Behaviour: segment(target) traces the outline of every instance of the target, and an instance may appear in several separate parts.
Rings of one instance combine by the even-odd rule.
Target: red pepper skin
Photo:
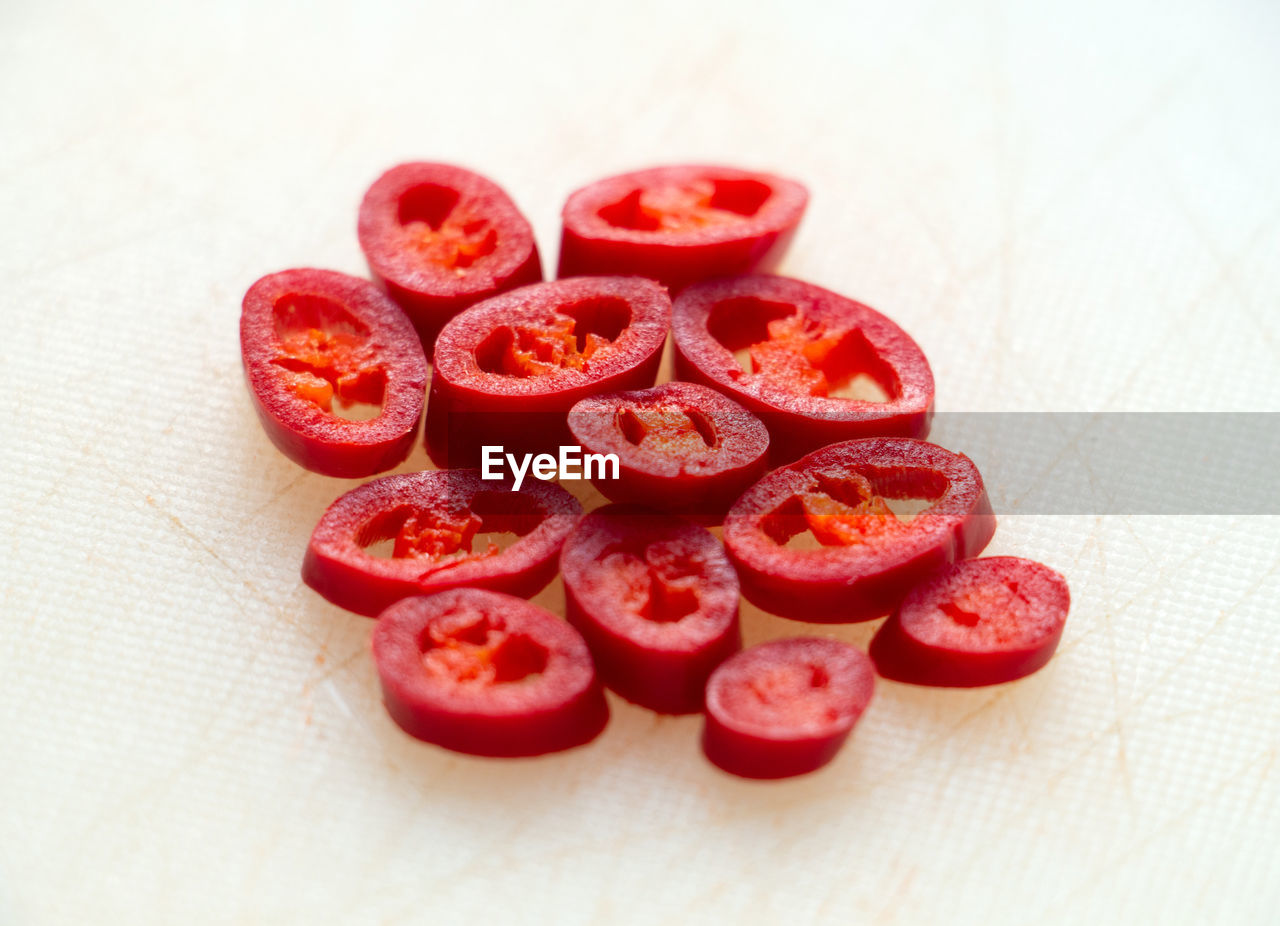
[[[414,161],[393,167],[378,178],[365,194],[359,210],[358,238],[373,277],[409,315],[428,350],[441,327],[462,309],[506,290],[542,280],[543,273],[531,225],[506,193],[489,179],[458,166]]]
[[[619,479],[594,479],[595,486],[611,500],[642,503],[689,516],[722,515],[734,500],[766,471],[769,432],[755,416],[716,390],[690,383],[669,382],[650,389],[587,397],[575,404],[568,414],[568,426],[575,440],[589,453],[613,453],[619,457]]]
[[[738,614],[739,586],[736,574],[721,546],[707,530],[683,519],[666,516],[634,506],[610,505],[584,516],[565,543],[559,560],[566,593],[566,615],[587,641],[605,684],[632,702],[661,713],[678,714],[702,711],[706,681],[714,668],[741,648]]]
[[[487,756],[533,756],[575,747],[596,738],[608,721],[608,708],[585,642],[575,630],[552,613],[523,600],[495,592],[465,588],[403,599],[381,612],[372,636],[372,649],[387,709],[394,721],[411,736],[458,752]]]
[[[256,281],[244,296],[240,325],[242,363],[255,410],[270,440],[286,455],[304,468],[329,476],[359,479],[402,463],[411,450],[421,415],[428,367],[420,345],[404,314],[369,282],[330,270],[294,269],[271,274]],[[356,402],[382,405],[380,414],[371,420],[348,420],[331,411],[335,399],[340,407]]]
[[[345,493],[328,508],[311,534],[302,569],[303,580],[333,604],[370,617],[401,598],[463,586],[489,589],[532,597],[555,576],[558,551],[582,510],[577,500],[554,483],[527,480],[519,492],[510,492],[510,481],[484,481],[475,470],[437,470],[381,477]],[[516,533],[519,539],[504,549],[471,550],[475,533]],[[384,540],[395,540],[390,556],[374,556],[366,548]]]
[[[672,320],[676,377],[722,390],[764,421],[770,431],[773,460],[786,463],[816,448],[838,441],[875,436],[926,437],[931,422],[935,391],[932,373],[921,348],[893,321],[865,305],[808,283],[784,277],[759,275],[712,281],[687,288],[676,300]],[[863,380],[868,377],[888,399],[884,402],[831,396]]]
[[[508,452],[529,453],[551,452],[572,441],[565,419],[573,404],[588,395],[651,386],[656,378],[670,319],[670,300],[662,286],[638,277],[586,277],[532,285],[494,297],[461,313],[444,328],[436,342],[426,428],[427,450],[438,466],[479,465],[482,445],[502,445]]]
[[[807,207],[808,193],[803,185],[777,176],[726,167],[691,165],[660,167],[623,174],[598,181],[572,193],[562,211],[563,227],[558,276],[563,277],[599,274],[638,275],[656,279],[675,292],[695,281],[773,268],[784,253]]]
[[[712,675],[707,686],[703,746],[706,757],[721,769],[745,778],[776,779],[809,773],[825,765],[835,756],[874,694],[874,668],[863,652],[840,641],[817,638],[778,639],[751,647],[726,661]]]
[[[975,687],[1002,683],[1029,675],[1047,663],[1058,645],[1070,605],[1069,589],[1063,576],[1040,563],[1015,557],[994,557],[959,561],[911,591],[874,637],[869,651],[882,677],[920,685],[947,687]]]
[[[742,496],[724,518],[723,543],[739,573],[745,598],[770,613],[808,622],[845,623],[872,619],[889,613],[914,586],[941,567],[980,553],[994,534],[995,520],[978,470],[968,458],[930,443],[903,438],[874,438],[831,445],[766,475]],[[932,498],[930,505],[905,524],[892,514],[884,499]],[[789,549],[788,542],[808,529],[822,545],[815,549]]]

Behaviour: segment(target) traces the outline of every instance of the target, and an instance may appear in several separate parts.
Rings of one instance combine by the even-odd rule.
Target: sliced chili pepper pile
[[[539,473],[516,486],[473,469],[448,468],[383,476],[346,491],[319,517],[302,560],[303,580],[331,603],[376,618],[371,647],[388,714],[409,735],[452,750],[490,756],[529,756],[581,746],[601,733],[610,715],[603,687],[659,713],[704,713],[703,752],[719,768],[751,779],[806,775],[830,762],[872,699],[876,676],[917,685],[968,687],[1014,681],[1044,666],[1058,645],[1071,600],[1064,578],[1044,565],[1012,557],[977,558],[996,528],[981,476],[969,458],[925,441],[934,406],[934,378],[920,346],[892,320],[865,305],[803,281],[761,274],[783,255],[807,207],[808,190],[790,179],[727,167],[683,165],[620,174],[578,189],[564,205],[558,281],[545,282],[530,223],[495,182],[457,166],[419,161],[395,166],[371,185],[359,209],[358,234],[374,283],[327,270],[290,269],[261,278],[245,294],[240,327],[243,365],[253,404],[269,439],[296,463],[327,476],[362,479],[403,463],[414,445],[432,360],[424,433],[429,456],[442,467],[476,465],[484,447],[550,453],[575,440],[583,453],[617,458],[617,476],[598,470],[588,477],[614,503],[584,515],[579,501]],[[833,639],[793,636],[741,649],[740,598],[774,615],[814,623],[847,623],[884,617],[867,653]],[[560,570],[568,621],[526,601]],[[676,381],[653,386],[668,333],[672,335]],[[722,541],[700,525],[722,523]]]

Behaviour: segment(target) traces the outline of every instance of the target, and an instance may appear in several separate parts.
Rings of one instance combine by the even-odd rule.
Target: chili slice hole
[[[984,624],[988,635],[994,639],[1000,639],[1004,635],[1008,615],[1025,611],[1029,603],[1028,599],[1021,591],[1016,581],[1006,580],[987,586],[981,586],[964,589],[952,599],[939,602],[938,609],[955,623],[968,628],[976,627],[988,617],[998,619]]]
[[[516,493],[483,492],[476,495],[467,511],[452,513],[402,506],[378,514],[363,526],[356,536],[356,543],[370,556],[389,559],[420,558],[435,561],[494,555],[504,550],[535,529],[545,517],[533,500]]]
[[[707,329],[713,338],[732,354],[739,370],[729,372],[733,378],[760,377],[778,380],[826,398],[881,403],[901,397],[902,387],[892,367],[883,360],[860,330],[852,329],[840,333],[828,331],[824,326],[800,317],[797,306],[751,297],[737,297],[716,303],[708,314]],[[794,332],[779,338],[769,328],[789,319]],[[781,362],[774,368],[759,365],[760,357],[777,358]],[[824,350],[818,350],[823,339],[835,338]]]
[[[760,527],[776,544],[790,550],[814,550],[829,546],[840,546],[871,541],[875,538],[897,532],[935,504],[945,492],[948,481],[940,474],[924,470],[903,472],[877,468],[866,472],[850,474],[814,473],[810,488],[792,496],[761,517]]]
[[[827,722],[837,719],[840,712],[828,702],[830,695],[825,693],[830,683],[830,675],[823,667],[810,663],[775,666],[767,672],[739,682],[737,687],[759,706],[751,713],[778,721],[800,724],[819,718]]]
[[[877,402],[887,402],[901,395],[901,385],[892,369],[877,353],[861,331],[851,329],[842,336],[833,350],[815,368],[824,375],[829,385],[826,394],[827,398]]]
[[[473,356],[479,369],[487,373],[527,378],[566,369],[584,369],[596,351],[616,340],[631,323],[631,308],[624,299],[600,297],[557,308],[554,316],[544,324],[505,325],[494,329],[474,349]]]
[[[635,231],[684,230],[722,224],[755,215],[773,194],[772,188],[763,182],[751,179],[733,180],[704,180],[685,185],[660,186],[649,189],[633,189],[620,199],[597,209],[597,216],[613,227]]]
[[[402,226],[417,222],[424,222],[434,231],[438,231],[456,207],[460,199],[460,192],[438,184],[422,184],[405,191],[399,199],[397,219]]]
[[[615,341],[631,322],[631,307],[625,300],[614,297],[597,297],[557,308],[557,312],[573,319],[574,323],[573,331],[579,353],[585,349],[588,336],[594,335],[609,342]]]
[[[620,542],[610,545],[600,552],[599,561],[617,581],[628,586],[627,602],[638,616],[655,623],[674,623],[697,611],[701,604],[696,585],[703,575],[702,564],[686,555],[674,554],[663,543],[643,544]]]
[[[940,604],[940,610],[956,623],[966,627],[973,627],[977,625],[981,617],[979,613],[963,609],[955,603],[948,601]]]
[[[466,210],[459,208],[460,192],[441,185],[428,183],[411,188],[401,195],[398,205],[397,219],[410,238],[410,243],[421,251],[432,262],[453,270],[461,275],[477,261],[495,251],[497,246],[497,232],[488,220],[466,214]]]
[[[715,340],[736,356],[741,352],[745,352],[753,345],[769,339],[768,323],[794,316],[798,310],[793,304],[769,301],[750,296],[744,296],[721,301],[712,307],[707,317],[707,330]],[[745,373],[751,373],[749,354],[745,361],[739,360]]]
[[[597,214],[608,224],[618,228],[641,231],[656,231],[660,225],[660,220],[656,215],[643,209],[641,204],[642,190],[636,188],[618,201],[600,208]]]
[[[743,216],[754,216],[772,195],[772,189],[765,183],[751,179],[739,179],[737,180],[713,180],[713,192],[708,203],[713,208],[733,212]]]
[[[280,296],[273,305],[273,328],[277,341],[277,356],[272,359],[273,364],[289,373],[288,386],[296,396],[312,403],[334,417],[358,421],[372,420],[380,415],[384,406],[387,376],[371,349],[369,329],[340,303],[325,296],[297,293]]]
[[[653,407],[642,407],[638,410],[630,407],[622,407],[617,414],[617,424],[625,439],[633,445],[640,445],[656,426],[665,430],[696,433],[708,449],[717,445],[716,428],[701,410],[692,408],[679,408],[667,406],[676,415],[664,414],[662,408],[653,408],[653,417],[662,416],[659,422],[645,422],[643,412]]]
[[[550,655],[547,648],[525,634],[507,632],[499,619],[462,613],[428,627],[418,641],[424,668],[430,674],[446,676],[456,682],[503,683],[517,682],[546,671]]]

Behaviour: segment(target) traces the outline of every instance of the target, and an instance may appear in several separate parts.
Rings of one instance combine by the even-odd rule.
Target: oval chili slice
[[[531,225],[500,186],[475,172],[444,163],[414,162],[395,166],[379,177],[364,195],[358,217],[358,237],[372,274],[409,315],[428,349],[440,328],[458,311],[499,292],[543,279],[541,264]]]
[[[1065,578],[1045,565],[1018,557],[992,557],[958,562],[912,590],[873,638],[870,653],[880,674],[894,680],[929,686],[970,687],[996,684],[1027,676],[1047,663],[1059,643],[1071,601]]]
[[[789,638],[758,644],[725,661],[712,675],[707,686],[703,749],[710,760],[724,770],[743,777],[767,779],[795,776],[813,771],[831,761],[870,702],[874,692],[874,672],[870,660],[860,650],[839,641],[816,638]]]
[[[291,459],[314,472],[345,478],[364,477],[393,467],[408,457],[421,416],[427,373],[426,359],[412,327],[396,305],[367,281],[329,270],[293,269],[268,275],[255,282],[245,294],[240,323],[242,362],[255,409],[270,440]]]
[[[741,647],[738,619],[738,579],[720,544],[707,530],[682,519],[662,515],[633,506],[611,505],[585,516],[566,541],[560,557],[568,619],[585,637],[605,684],[633,702],[663,713],[688,713],[702,710],[706,681],[712,670]]]
[[[637,502],[691,516],[722,515],[739,494],[764,473],[770,437],[757,417],[717,391],[690,383],[668,382],[650,389],[588,397],[577,402],[568,414],[568,426],[575,440],[588,452],[619,456],[619,478],[595,479],[595,486],[611,500]]]
[[[582,745],[599,734],[608,720],[608,709],[585,642],[571,626],[544,609],[509,595],[474,589],[461,589],[403,599],[382,612],[372,634],[372,649],[387,710],[395,722],[413,737],[460,752],[488,756],[532,756]]]
[[[345,493],[326,510],[311,535],[301,572],[305,582],[332,603],[370,617],[402,597],[470,585],[531,597],[554,577],[559,549],[581,512],[580,503],[556,484],[530,480],[517,492],[510,491],[510,481],[483,481],[475,470],[438,470],[381,477]]]
[[[501,445],[508,451],[527,453],[552,451],[571,440],[565,420],[571,405],[590,394],[645,387],[654,383],[669,326],[670,301],[664,289],[653,281],[632,277],[589,277],[537,284],[494,297],[461,313],[445,327],[436,343],[426,429],[428,450],[438,465],[477,465],[482,445]]]
[[[744,273],[773,267],[786,249],[805,211],[809,193],[800,183],[777,176],[727,167],[683,165],[642,170],[603,179],[571,193],[562,212],[563,227],[558,276],[562,277],[595,274],[637,275],[657,279],[675,292],[694,281]]]
[[[808,283],[783,277],[752,276],[703,283],[686,289],[675,302],[672,324],[677,377],[721,389],[762,419],[771,432],[773,458],[782,462],[836,441],[875,436],[925,437],[930,427],[935,391],[931,370],[921,348],[893,321],[865,305]]]
[[[995,520],[978,470],[968,458],[930,443],[904,438],[877,438],[833,444],[763,477],[736,502],[724,519],[724,544],[741,577],[744,596],[762,609],[778,615],[811,622],[856,622],[889,613],[909,590],[934,571],[958,559],[978,555],[994,534]],[[912,518],[906,510],[920,508]]]

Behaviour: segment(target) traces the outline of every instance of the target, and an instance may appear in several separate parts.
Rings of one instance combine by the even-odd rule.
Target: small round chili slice
[[[475,470],[436,470],[382,477],[345,493],[327,509],[311,534],[301,573],[305,582],[331,602],[359,614],[373,616],[399,598],[462,586],[485,588],[532,597],[555,576],[558,551],[582,510],[576,499],[554,483],[529,480],[515,493],[509,481],[487,481]]]
[[[1059,642],[1070,605],[1070,594],[1064,577],[1041,563],[1016,557],[992,557],[958,562],[912,590],[873,638],[870,653],[879,673],[886,678],[921,685],[948,687],[975,687],[1007,682],[1033,673],[1049,661]]]
[[[575,404],[568,414],[568,426],[574,438],[588,453],[615,454],[619,459],[618,479],[602,478],[594,480],[596,487],[611,500],[642,503],[689,516],[721,516],[744,489],[764,474],[769,443],[768,431],[755,416],[719,392],[703,386],[681,382],[668,382],[650,389],[588,397]]]
[[[409,322],[394,303],[367,281],[329,270],[293,269],[267,275],[255,282],[244,295],[240,326],[242,361],[254,407],[270,440],[288,457],[311,471],[343,478],[365,477],[402,463],[411,450],[422,411],[427,374],[426,358]]]
[[[758,275],[702,283],[687,289],[675,301],[672,324],[677,377],[724,391],[762,419],[771,433],[774,460],[789,461],[809,451],[837,441],[874,436],[926,437],[931,421],[935,391],[932,373],[921,348],[893,321],[869,307],[809,283],[782,277]]]
[[[848,644],[823,638],[787,638],[752,646],[723,663],[711,676],[707,686],[703,751],[722,770],[747,778],[772,779],[802,775],[822,767],[834,757],[865,710],[874,694],[874,668],[865,654]]]
[[[872,619],[889,613],[914,586],[940,568],[956,560],[977,555],[991,539],[996,525],[980,474],[970,459],[930,443],[904,438],[875,438],[834,444],[764,476],[737,501],[724,518],[724,544],[739,573],[745,598],[770,613],[808,622],[852,622]]]
[[[676,714],[702,711],[706,682],[712,670],[741,647],[738,619],[739,586],[737,576],[719,542],[705,529],[687,521],[634,506],[610,505],[586,515],[566,541],[559,560],[566,593],[567,618],[586,638],[604,683],[627,699],[658,712]]]
[[[459,589],[403,599],[382,612],[372,635],[372,650],[387,710],[395,722],[411,736],[459,752],[488,756],[532,756],[579,746],[597,737],[608,721],[608,708],[585,642],[572,627],[546,610],[510,595],[475,589]]]
[[[511,453],[552,452],[571,441],[565,418],[573,404],[588,395],[651,386],[655,380],[670,320],[670,300],[660,284],[636,277],[584,277],[532,285],[496,296],[461,313],[444,328],[436,342],[426,428],[427,449],[439,466],[479,465],[483,445],[501,445]]]
[[[559,277],[595,274],[639,275],[658,280],[675,292],[694,281],[772,268],[785,251],[805,211],[809,193],[800,183],[773,175],[720,166],[680,165],[641,170],[599,180],[570,194],[562,213],[563,227],[559,266]]]
[[[442,325],[460,310],[502,291],[542,280],[542,268],[531,225],[507,194],[494,181],[455,165],[426,162],[400,164],[381,175],[366,192],[358,214],[358,239],[373,276],[406,311],[428,349]]]

